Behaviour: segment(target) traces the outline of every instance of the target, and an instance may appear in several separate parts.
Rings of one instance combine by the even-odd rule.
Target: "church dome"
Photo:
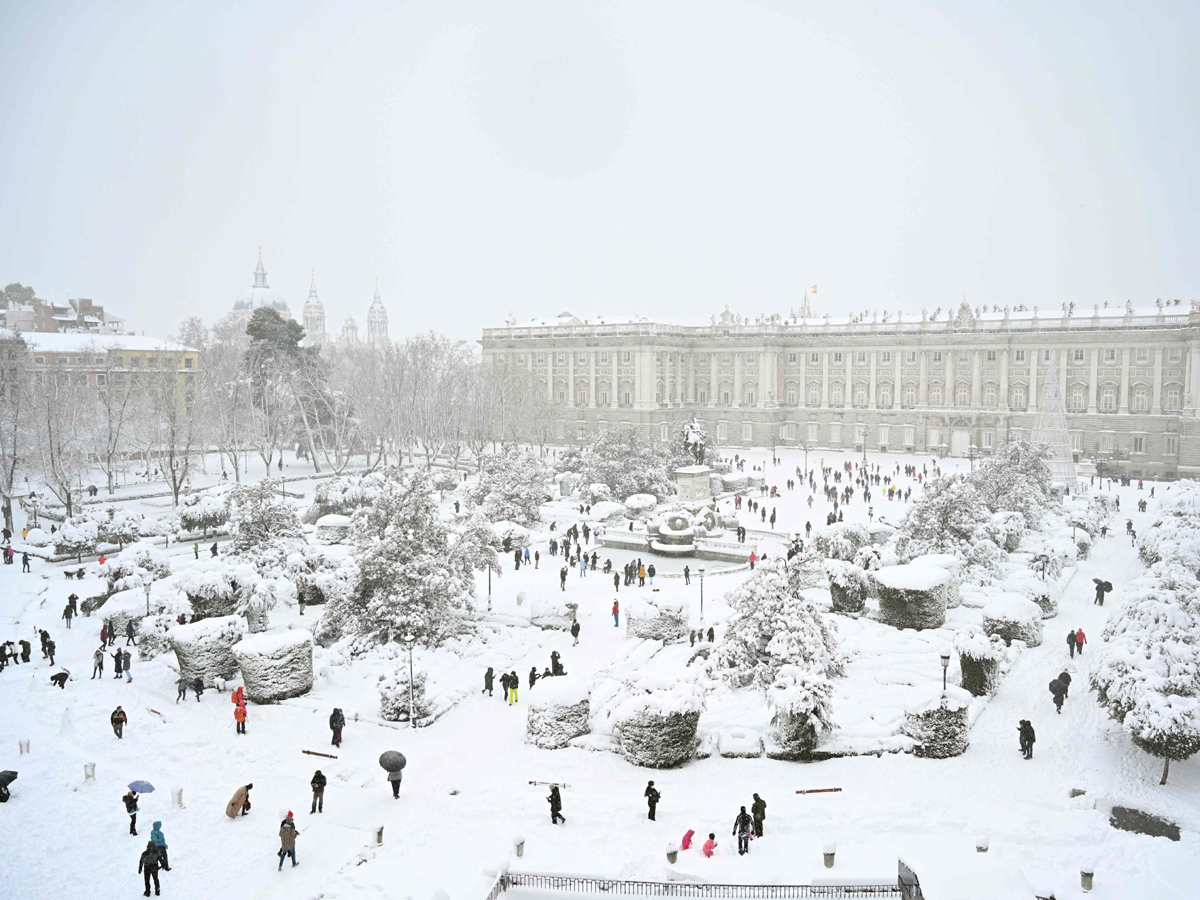
[[[281,316],[291,318],[290,309],[280,293],[271,289],[267,282],[266,272],[263,265],[260,247],[257,267],[254,273],[254,282],[252,286],[234,305],[234,312],[252,313],[259,308],[268,308],[276,310]]]

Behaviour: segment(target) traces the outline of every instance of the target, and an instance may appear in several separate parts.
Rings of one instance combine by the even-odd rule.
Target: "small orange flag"
[[[818,286],[815,284],[811,286],[811,292],[815,294],[818,290]]]

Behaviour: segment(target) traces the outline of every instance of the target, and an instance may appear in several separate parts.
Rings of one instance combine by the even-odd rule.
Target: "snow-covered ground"
[[[377,677],[408,661],[402,650],[350,663],[318,648],[313,692],[274,706],[250,706],[246,736],[236,735],[229,697],[215,692],[175,705],[174,654],[133,664],[133,683],[114,680],[109,658],[104,679],[88,680],[100,617],[77,619],[69,632],[59,618],[67,593],[96,594],[99,582],[65,582],[60,567],[34,560],[32,575],[0,566],[0,640],[30,639],[35,662],[0,672],[0,769],[19,769],[12,800],[0,808],[0,896],[44,898],[142,890],[136,862],[153,821],[162,819],[173,870],[162,874],[164,897],[430,897],[441,888],[454,900],[482,900],[515,835],[527,839],[524,869],[652,879],[666,878],[665,847],[689,830],[718,836],[716,859],[685,851],[672,871],[718,882],[801,881],[814,874],[867,875],[898,854],[941,861],[948,869],[975,865],[974,840],[988,837],[991,860],[1021,868],[1042,895],[1076,896],[1081,863],[1096,864],[1096,897],[1195,897],[1200,879],[1200,761],[1175,764],[1167,787],[1157,785],[1162,764],[1136,748],[1086,691],[1088,666],[1108,615],[1122,603],[1122,587],[1143,570],[1119,523],[1129,516],[1139,531],[1149,526],[1157,500],[1144,515],[1134,511],[1147,490],[1119,489],[1123,512],[1069,582],[1040,647],[1018,651],[994,698],[974,704],[970,750],[953,760],[918,759],[906,753],[854,756],[807,764],[713,756],[667,772],[635,768],[616,754],[574,747],[548,752],[524,743],[527,673],[557,649],[568,672],[593,680],[681,664],[677,654],[627,637],[611,618],[611,603],[640,597],[686,602],[693,622],[700,622],[699,578],[657,578],[654,587],[613,589],[611,575],[570,571],[565,593],[557,585],[560,563],[540,540],[541,564],[492,578],[492,615],[479,640],[414,658],[445,694],[464,698],[433,725],[416,731],[379,720]],[[841,725],[829,745],[886,746],[908,693],[941,680],[940,656],[956,626],[978,622],[980,610],[963,606],[936,632],[899,632],[868,619],[839,619],[843,648],[853,654],[834,707]],[[702,730],[763,728],[766,703],[726,691],[715,694],[699,724]],[[1184,828],[1180,843],[1111,829],[1105,809],[1115,803],[1163,814]],[[778,511],[777,533],[822,527],[829,506],[799,489],[762,504]],[[734,816],[756,791],[769,803],[765,835],[748,857],[738,857],[730,832]],[[578,602],[582,630],[577,648],[568,633],[521,626],[535,604]],[[704,620],[719,631],[730,611],[720,598],[748,574],[711,565],[704,586]],[[479,692],[486,667],[519,673],[522,702],[512,707]],[[297,813],[299,868],[275,872],[279,821],[289,809]],[[73,679],[64,692],[50,686],[51,668],[37,650],[36,626],[48,628]],[[159,790],[142,798],[137,838],[130,836],[120,796],[132,779],[149,779]],[[394,801],[376,758],[390,748],[409,757],[400,798]],[[275,609],[270,631],[310,627],[320,610]],[[563,781],[565,826],[550,826],[545,787],[529,781]],[[223,810],[236,787],[253,781],[251,815],[230,821]],[[1064,669],[1072,673],[1072,690],[1061,715],[1056,715],[1046,683]],[[749,453],[781,489],[803,455],[784,451],[780,467]],[[309,815],[309,780],[317,767],[329,778],[323,815]],[[1031,718],[1039,736],[1031,762],[1018,753],[1016,726],[1021,718]],[[567,500],[549,503],[543,517],[562,530],[581,516]],[[326,719],[336,705],[348,716],[344,745],[332,749]],[[875,515],[898,523],[906,505],[875,489]],[[1069,660],[1066,628],[1082,627],[1093,643],[1083,657]],[[663,794],[656,823],[647,821],[642,791],[650,778]],[[1092,577],[1105,577],[1117,586],[1103,608],[1092,604]],[[121,742],[111,733],[107,717],[121,703],[130,719]],[[820,865],[820,844],[839,841],[839,867],[827,871]],[[181,545],[171,548],[174,566],[205,565]],[[885,467],[930,460],[879,454],[869,460]],[[847,521],[866,521],[866,506],[858,499],[845,508]],[[808,463],[838,465],[849,456],[816,452]],[[169,507],[145,499],[129,506],[150,516]],[[170,790],[182,786],[186,808],[171,809]],[[487,575],[478,576],[480,611],[486,609]],[[802,795],[797,790],[840,786],[840,793]],[[17,739],[31,739],[32,754],[18,756]],[[683,564],[654,560],[661,571],[677,573]],[[86,762],[96,763],[96,781],[82,779]],[[304,749],[337,754],[337,761],[302,754]],[[599,549],[619,567],[630,556]],[[966,468],[966,461],[944,461],[944,471]],[[312,495],[312,481],[288,486]]]

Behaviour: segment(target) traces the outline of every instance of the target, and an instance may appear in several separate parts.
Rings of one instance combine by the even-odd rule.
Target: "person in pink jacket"
[[[713,856],[717,844],[714,833],[710,833],[708,840],[704,843],[702,850],[705,857],[710,858]]]
[[[686,850],[690,849],[692,842],[692,838],[695,832],[690,828],[685,834],[681,842],[681,849]]]

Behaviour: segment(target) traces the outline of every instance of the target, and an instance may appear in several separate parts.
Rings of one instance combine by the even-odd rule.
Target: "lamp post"
[[[146,615],[150,616],[150,601],[152,581],[146,577],[143,581],[143,587],[146,599]]]
[[[416,640],[415,636],[410,633],[407,633],[401,638],[408,651],[409,659],[409,697],[410,703],[409,707],[411,727],[416,728],[416,715],[414,705],[413,666],[413,651]]]
[[[704,616],[704,581],[705,569],[702,562],[698,567],[698,573],[700,581],[700,618],[701,630],[703,630]]]
[[[492,564],[490,561],[488,564],[488,595],[487,593],[488,611],[492,612]]]
[[[945,692],[947,688],[947,672],[950,659],[949,653],[943,653],[941,656],[941,663],[943,670],[943,691]]]

